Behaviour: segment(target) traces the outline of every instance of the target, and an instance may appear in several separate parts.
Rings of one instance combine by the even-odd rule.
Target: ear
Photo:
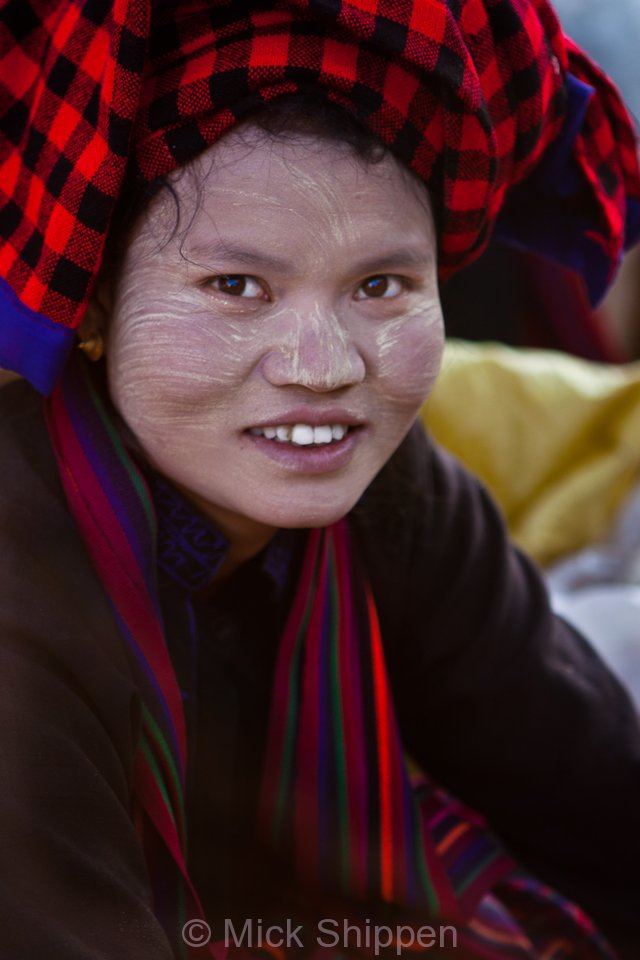
[[[111,300],[109,285],[102,282],[99,277],[93,290],[87,310],[78,330],[79,347],[90,361],[96,362],[104,356]]]
[[[78,330],[79,335],[81,339],[87,339],[98,334],[106,337],[113,298],[110,285],[104,277],[99,276],[93,288],[87,310]]]

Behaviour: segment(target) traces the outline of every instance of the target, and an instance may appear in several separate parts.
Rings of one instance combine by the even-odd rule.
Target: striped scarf
[[[260,833],[276,850],[289,856],[297,881],[316,896],[349,903],[350,920],[364,930],[372,911],[417,926],[440,920],[455,931],[457,946],[434,957],[506,959],[580,956],[584,960],[612,960],[612,955],[582,912],[519,871],[480,819],[424,778],[412,783],[406,766],[387,673],[374,598],[350,538],[346,519],[327,528],[310,531],[295,596],[278,651],[260,804]],[[82,359],[73,361],[47,404],[48,425],[69,505],[107,594],[129,650],[142,704],[142,723],[135,768],[135,818],[149,866],[157,914],[178,957],[203,957],[202,947],[190,950],[181,934],[187,922],[203,916],[188,870],[185,810],[186,731],[179,690],[163,634],[156,580],[156,521],[153,503],[142,475],[127,452]],[[209,944],[209,955],[219,959],[226,954],[222,943]]]

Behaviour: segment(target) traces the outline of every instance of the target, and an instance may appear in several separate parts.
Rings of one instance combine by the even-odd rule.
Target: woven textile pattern
[[[62,3],[6,0],[0,10],[0,273],[4,279],[0,363],[21,370],[43,389],[50,389],[83,315],[129,155],[145,180],[154,180],[195,155],[267,101],[292,91],[313,89],[355,114],[429,185],[439,225],[439,266],[443,279],[481,252],[510,189],[521,183],[573,122],[566,161],[576,180],[565,207],[607,268],[597,270],[608,283],[624,243],[633,239],[628,200],[640,210],[640,183],[632,126],[615,90],[565,38],[547,0],[277,0],[268,4],[227,0],[174,3],[145,0],[66,0]],[[25,366],[25,340],[32,332],[39,346],[56,354],[49,369],[33,375]],[[588,86],[583,117],[567,117],[567,72]],[[555,178],[564,190],[565,175],[555,160]],[[43,342],[62,331],[62,341],[55,348]]]
[[[145,1],[118,0],[110,5],[99,0],[83,3],[24,3],[20,1],[5,3],[0,21],[0,103],[3,108],[0,177],[2,197],[1,231],[7,241],[0,250],[0,270],[27,306],[58,323],[74,325],[79,319],[126,166],[133,121],[136,115],[149,15]]]

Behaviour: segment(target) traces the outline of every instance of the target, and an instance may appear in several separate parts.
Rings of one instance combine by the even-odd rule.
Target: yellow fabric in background
[[[640,362],[620,366],[592,363],[551,351],[509,348],[501,345],[448,341],[440,378],[420,414],[432,435],[483,480],[501,506],[514,540],[543,565],[605,538],[626,495],[640,478]]]

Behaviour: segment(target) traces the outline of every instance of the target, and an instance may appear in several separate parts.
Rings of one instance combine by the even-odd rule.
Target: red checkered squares
[[[250,69],[261,67],[282,68],[286,67],[288,62],[289,40],[288,34],[276,34],[270,33],[265,35],[255,37],[251,45],[251,50],[248,65]]]
[[[352,44],[327,39],[323,46],[322,67],[322,73],[330,77],[338,77],[352,83],[356,81],[357,77],[358,48]]]
[[[104,183],[106,164],[111,201],[117,196],[124,166],[108,146],[111,131],[127,118],[131,127],[137,110],[148,19],[145,0],[118,2],[104,6],[104,19],[96,23],[94,3],[90,8],[80,0],[60,3],[41,20],[39,3],[8,1],[0,8],[0,160],[9,175],[0,181],[0,211],[21,211],[20,219],[4,216],[1,242],[3,276],[8,279],[24,306],[66,327],[79,323],[90,279],[98,265],[105,236],[84,223],[82,217],[93,197],[102,197],[96,182]],[[129,93],[126,102],[128,117],[115,114],[109,85],[102,83],[109,74]],[[104,214],[102,208],[88,216],[89,221]]]
[[[583,174],[584,195],[569,198],[567,217],[579,213],[582,236],[593,239],[613,265],[631,234],[629,210],[635,205],[640,225],[640,180],[633,127],[615,89],[563,34],[547,0],[368,0],[274,0],[268,5],[241,0],[112,0],[111,5],[79,0],[62,0],[43,14],[40,0],[4,0],[0,7],[0,268],[22,305],[69,329],[80,322],[128,161],[132,157],[140,175],[147,181],[163,175],[207,146],[251,110],[282,94],[312,88],[356,114],[429,185],[439,217],[439,266],[444,278],[480,253],[505,202],[550,152],[563,127],[569,102],[567,72],[595,89],[574,142],[564,152]]]
[[[444,39],[447,16],[446,5],[439,3],[414,3],[409,22],[409,27],[418,34],[418,37],[429,37],[436,44],[442,43]]]

